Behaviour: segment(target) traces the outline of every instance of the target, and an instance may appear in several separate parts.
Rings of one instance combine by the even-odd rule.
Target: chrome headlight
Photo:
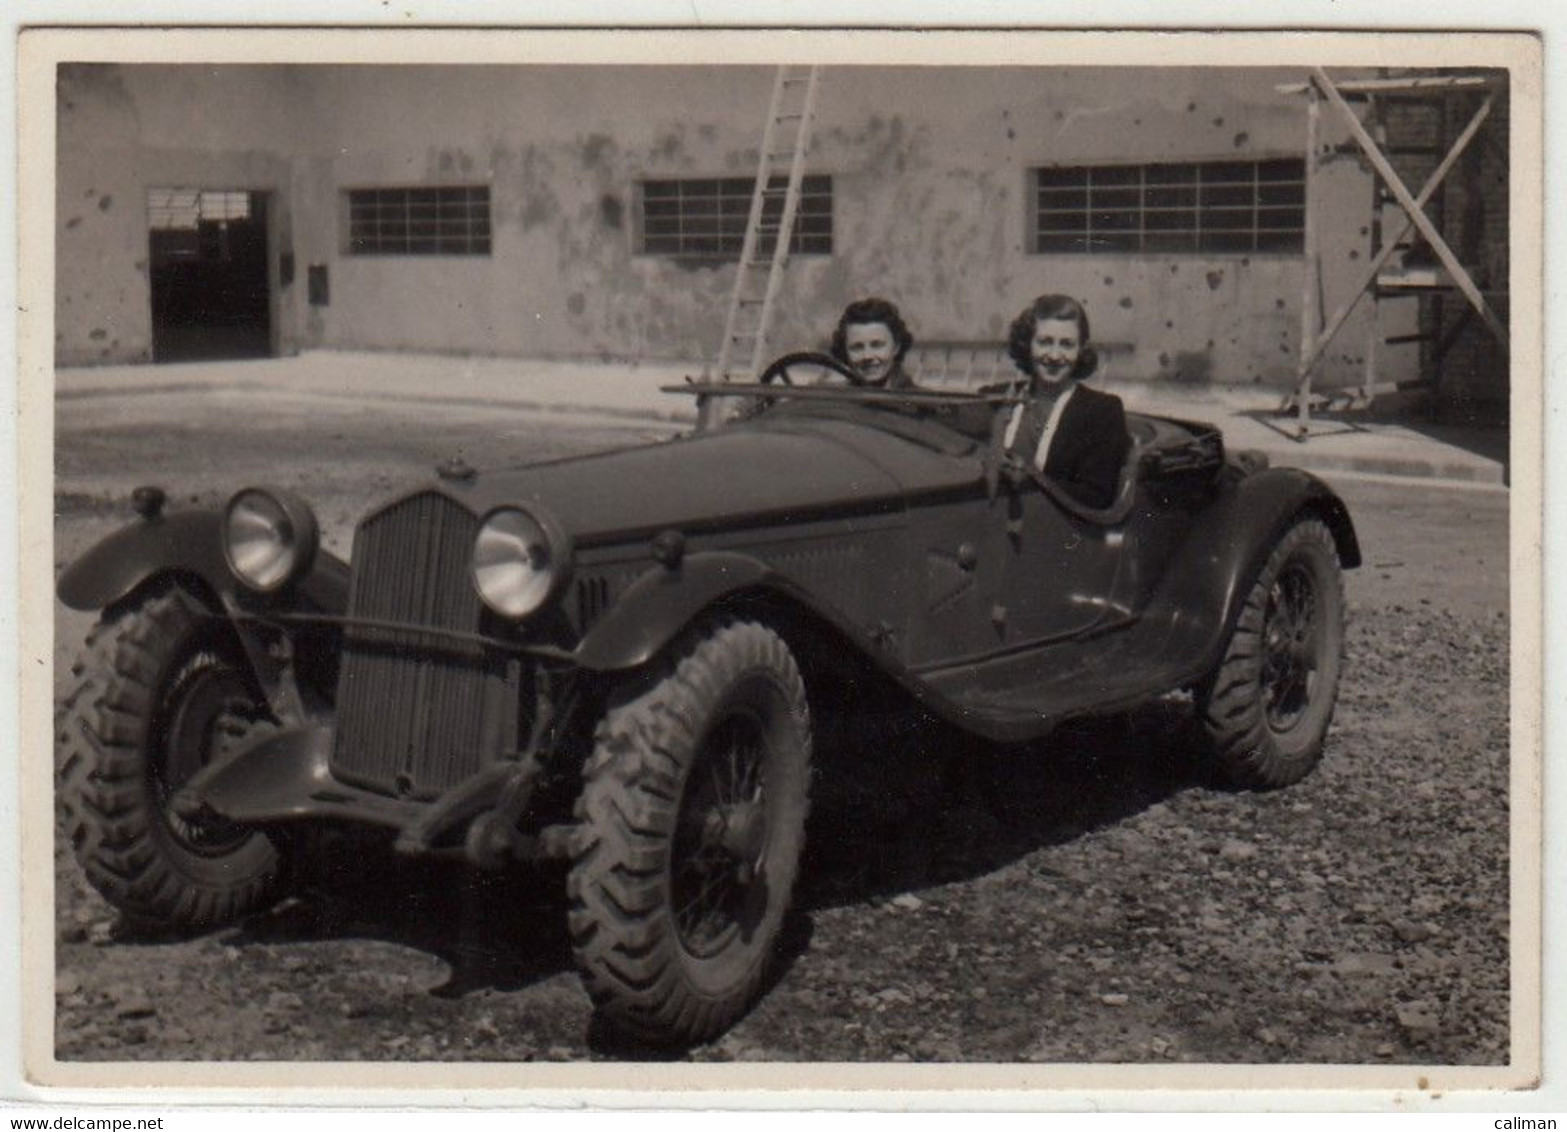
[[[301,577],[311,567],[318,545],[318,528],[316,518],[308,505],[288,492],[266,488],[246,488],[232,497],[225,511],[223,526],[223,551],[230,569],[249,588],[264,593],[274,592]]]
[[[556,589],[569,564],[569,553],[565,538],[536,516],[519,509],[504,509],[493,513],[485,519],[476,538],[472,569],[474,583],[480,597],[492,610],[509,618],[522,618],[540,608]]]

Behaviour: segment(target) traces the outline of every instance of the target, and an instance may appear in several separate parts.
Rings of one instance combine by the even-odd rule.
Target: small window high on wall
[[[207,190],[180,188],[149,188],[148,193],[148,223],[154,260],[159,263],[179,259],[226,259],[230,257],[228,236],[231,227],[252,220],[251,193],[245,191]]]
[[[488,186],[446,186],[438,187],[351,189],[346,192],[348,231],[347,252],[352,255],[478,255],[491,255],[490,191]]]
[[[1040,253],[1237,253],[1256,252],[1299,253],[1304,249],[1305,175],[1303,158],[1265,160],[1042,167],[1034,170],[1033,252]]]
[[[741,254],[755,183],[754,178],[687,178],[642,181],[639,194],[640,216],[638,251],[643,254],[735,260]],[[802,178],[800,199],[790,244],[791,255],[830,255],[833,251],[833,187],[831,175],[808,175]],[[768,225],[776,227],[782,215],[786,177],[772,178],[764,204],[761,252],[770,256],[775,238],[765,232]]]

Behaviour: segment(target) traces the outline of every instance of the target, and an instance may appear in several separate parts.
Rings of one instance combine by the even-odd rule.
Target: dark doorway
[[[271,338],[265,194],[241,190],[153,189],[148,194],[153,350],[155,362],[260,357],[271,354]]]

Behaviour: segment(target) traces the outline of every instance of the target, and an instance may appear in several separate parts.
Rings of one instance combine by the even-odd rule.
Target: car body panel
[[[204,590],[213,595],[235,591],[237,584],[225,560],[222,545],[223,513],[214,511],[175,512],[128,524],[88,549],[62,572],[55,591],[64,605],[83,612],[101,609],[120,603],[146,583],[162,575],[199,579]],[[315,612],[340,613],[346,606],[349,575],[348,565],[325,551],[318,552],[310,573],[292,590],[296,599]]]
[[[1320,515],[1333,529],[1341,503],[1320,480],[1289,468],[1261,472],[1226,488],[1212,506],[1193,519],[1191,530],[1141,614],[1108,624],[1101,632],[971,658],[966,662],[920,673],[921,679],[936,695],[927,702],[955,704],[959,714],[943,712],[957,724],[995,739],[1018,741],[1038,737],[1072,716],[1121,710],[1156,695],[1190,686],[1213,670],[1249,587],[1279,532],[1302,511]],[[1352,565],[1359,561],[1351,527],[1339,527],[1340,560]]]
[[[193,575],[214,591],[234,585],[220,546],[222,515],[212,512],[182,512],[128,525],[106,537],[71,563],[57,581],[57,595],[66,606],[79,610],[93,610],[112,605],[129,595],[151,574],[168,571]]]
[[[709,551],[686,556],[677,567],[649,567],[623,590],[613,611],[590,628],[572,655],[575,663],[596,673],[618,671],[646,664],[704,610],[731,594],[756,587],[778,587],[784,580],[765,563],[752,556],[722,551]]]
[[[161,574],[190,575],[247,614],[234,622],[242,638],[270,611],[308,624],[312,614],[335,627],[324,639],[345,658],[342,680],[399,680],[396,704],[424,688],[446,688],[438,726],[423,707],[408,711],[357,684],[351,714],[343,701],[273,737],[193,784],[199,803],[254,823],[358,815],[372,824],[406,825],[407,815],[493,788],[496,767],[534,754],[548,732],[535,708],[520,706],[514,719],[483,722],[535,687],[518,667],[537,662],[609,681],[654,662],[681,634],[710,617],[786,612],[794,634],[814,634],[835,654],[879,669],[934,714],[992,740],[1034,739],[1073,715],[1114,710],[1196,683],[1214,666],[1251,580],[1280,530],[1303,510],[1315,511],[1333,528],[1345,566],[1359,562],[1353,526],[1332,490],[1303,472],[1220,468],[1216,462],[1144,476],[1124,520],[1107,525],[1070,512],[1030,478],[999,476],[994,442],[948,428],[940,415],[830,404],[765,414],[734,427],[647,446],[489,472],[453,469],[369,513],[355,534],[355,569],[323,553],[300,584],[268,599],[247,594],[228,573],[221,547],[221,513],[163,515],[113,534],[63,572],[58,592],[73,609],[109,606]],[[429,589],[473,585],[465,557],[483,516],[512,505],[531,509],[561,535],[570,563],[546,609],[521,624],[507,623],[466,597],[455,605]],[[364,547],[394,547],[375,593],[424,595],[401,616],[416,632],[387,626],[396,609],[359,614],[351,596],[377,566]],[[406,772],[422,755],[418,735],[472,724],[468,752],[438,775]],[[1133,416],[1135,439],[1149,455],[1193,441],[1207,426]],[[362,755],[339,764],[332,737],[351,715]],[[464,702],[484,703],[478,725]],[[407,736],[386,719],[412,720]],[[460,606],[460,624],[440,621]]]
[[[172,799],[174,811],[196,819],[206,809],[252,825],[302,820],[346,819],[401,830],[416,820],[426,808],[418,803],[365,790],[334,777],[330,765],[333,735],[329,726],[305,725],[266,735],[221,762],[212,763],[194,775]]]
[[[830,433],[738,428],[648,445],[478,475],[469,483],[444,485],[444,489],[480,516],[497,507],[534,504],[547,508],[580,548],[651,536],[670,528],[693,534],[796,523],[820,517],[880,513],[901,508],[902,484],[867,455]]]

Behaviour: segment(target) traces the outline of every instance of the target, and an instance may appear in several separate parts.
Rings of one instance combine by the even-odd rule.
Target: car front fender
[[[1345,505],[1332,489],[1312,475],[1295,469],[1269,469],[1241,479],[1195,520],[1195,525],[1166,575],[1167,581],[1149,611],[1150,620],[1163,620],[1170,629],[1169,647],[1178,655],[1200,656],[1203,671],[1215,664],[1230,626],[1234,623],[1253,581],[1277,539],[1297,516],[1310,513],[1325,523],[1333,535],[1342,567],[1357,567],[1361,560],[1357,536]]]
[[[182,512],[128,525],[100,541],[69,565],[57,581],[57,596],[68,608],[84,611],[99,610],[125,599],[153,578],[166,575],[198,579],[213,595],[234,589],[236,582],[227,565],[222,548],[222,513],[210,511]],[[346,610],[349,572],[345,563],[331,555],[320,551],[310,572],[294,589],[317,611],[339,614]]]
[[[715,551],[691,554],[673,568],[655,568],[642,575],[619,596],[610,612],[589,630],[574,652],[574,659],[583,669],[604,672],[632,669],[649,661],[706,608],[738,591],[781,584],[775,573],[763,563],[745,554]]]

